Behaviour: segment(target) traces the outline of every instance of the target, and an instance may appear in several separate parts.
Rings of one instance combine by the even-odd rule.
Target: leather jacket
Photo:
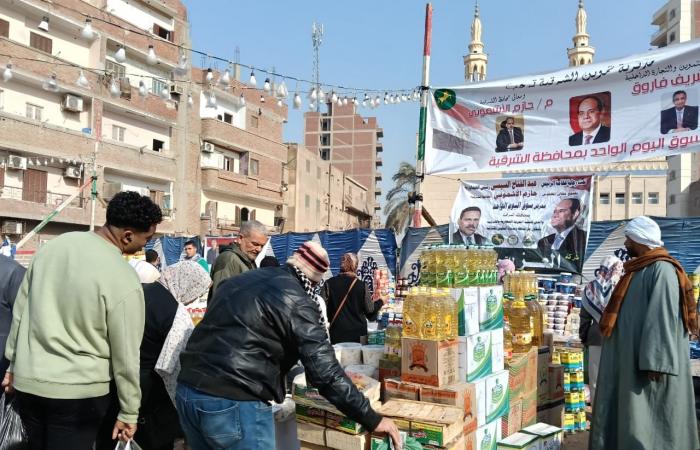
[[[233,279],[223,281],[216,291],[212,305],[192,334],[185,350],[181,355],[181,370],[178,381],[210,395],[241,401],[275,401],[281,404],[285,395],[284,381],[287,373],[299,359],[304,364],[307,383],[315,388],[344,414],[372,432],[382,419],[345,374],[338,362],[321,321],[318,306],[305,292],[299,279],[291,266],[253,270],[239,275]]]

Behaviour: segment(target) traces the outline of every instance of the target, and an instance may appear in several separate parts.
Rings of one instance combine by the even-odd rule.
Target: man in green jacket
[[[110,381],[115,380],[120,408],[112,438],[127,441],[134,435],[141,401],[139,378],[139,354],[145,319],[143,291],[136,272],[122,256],[140,251],[153,235],[162,218],[161,209],[147,197],[134,192],[121,192],[112,199],[107,208],[105,225],[95,232],[74,232],[62,234],[41,247],[34,257],[21,286],[14,305],[12,323],[5,351],[10,366],[2,383],[5,390],[16,390],[16,406],[26,429],[30,448],[48,450],[91,450],[99,426],[110,403]]]
[[[222,246],[213,268],[212,273],[212,280],[213,282],[209,298],[212,298],[216,289],[221,282],[227,279],[252,269],[256,268],[255,260],[262,250],[268,240],[267,231],[266,226],[256,220],[251,220],[243,223],[240,229],[238,243],[233,243],[227,246]]]

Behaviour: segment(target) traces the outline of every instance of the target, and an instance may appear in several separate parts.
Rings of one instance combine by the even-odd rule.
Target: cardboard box
[[[486,379],[484,378],[473,383],[475,388],[476,404],[476,408],[477,426],[479,427],[483,426],[487,424],[486,417]]]
[[[478,288],[474,287],[469,288],[455,288],[450,290],[452,296],[458,303],[458,309],[459,313],[458,320],[458,336],[468,336],[479,332],[479,330]]]
[[[480,450],[477,446],[476,439],[476,431],[474,431],[464,436],[465,447],[463,448],[466,450]]]
[[[535,392],[523,397],[523,411],[522,426],[525,427],[535,424],[537,421],[537,396]]]
[[[303,373],[294,378],[293,385],[293,399],[296,403],[326,410],[337,414],[341,414],[329,401],[319,393],[317,389],[307,386],[305,376]],[[381,392],[381,386],[378,381],[364,375],[352,373],[345,373],[365,397],[371,402],[375,402],[379,401]]]
[[[508,366],[509,374],[509,385],[511,398],[516,399],[523,398],[526,392],[536,391],[537,381],[536,369],[537,365],[537,349],[532,348],[528,353],[515,353],[509,362]]]
[[[464,433],[467,434],[476,430],[477,426],[477,416],[476,411],[477,407],[476,386],[470,383],[459,383],[442,388],[423,386],[421,393],[421,401],[459,407],[463,409],[464,413]]]
[[[549,347],[540,347],[538,350],[537,375],[537,394],[538,402],[542,404],[546,403],[549,398],[549,366],[551,362],[551,353]]]
[[[388,378],[383,381],[384,395],[384,401],[387,401],[391,399],[402,399],[420,401],[421,397],[422,385],[414,383],[406,382],[401,381],[399,378]]]
[[[486,286],[479,287],[479,331],[485,331],[492,330],[503,327],[504,322],[503,311],[503,287],[500,285]]]
[[[502,418],[502,436],[505,437],[509,436],[519,431],[522,427],[522,399],[518,399],[510,402],[508,414]]]
[[[442,387],[457,382],[458,368],[458,344],[456,340],[446,341],[433,341],[408,338],[402,338],[402,361],[401,380],[416,383]]]
[[[477,429],[475,439],[477,448],[480,450],[497,450],[497,443],[501,438],[501,426],[500,419],[491,422]]]
[[[495,373],[501,371],[505,369],[505,360],[504,337],[503,328],[499,328],[491,331],[492,364],[492,372]]]
[[[443,447],[455,441],[463,435],[464,421],[464,412],[461,408],[443,405],[405,400],[389,400],[377,411],[384,416],[392,418],[400,430],[409,432],[409,436],[414,438],[422,445],[430,445]]]
[[[383,358],[379,360],[378,379],[380,383],[386,378],[395,377],[400,377],[401,373],[401,359],[395,359]]]
[[[326,442],[333,448],[339,450],[365,450],[369,449],[370,441],[370,437],[369,433],[365,433],[356,435],[352,435],[332,429],[326,429]]]
[[[539,438],[536,436],[523,433],[518,433],[516,432],[510,436],[500,440],[497,445],[498,450],[508,450],[512,449],[523,450],[540,450],[539,442]]]
[[[358,434],[364,431],[363,427],[357,422],[342,415],[337,414],[317,408],[301,404],[296,404],[296,417],[298,422],[305,422],[319,425],[323,427],[334,429],[352,434]],[[313,440],[305,439],[310,442],[314,442]]]
[[[564,398],[564,366],[553,364],[549,364],[548,369],[548,402],[556,401]]]
[[[368,433],[353,435],[314,424],[301,422],[297,422],[297,436],[300,441],[301,449],[317,450],[324,449],[353,450],[366,450],[369,448],[370,438]]]
[[[322,446],[326,446],[325,435],[325,427],[312,423],[301,421],[297,421],[297,437],[299,440],[309,444],[313,444]]]
[[[562,401],[558,401],[546,405],[538,406],[537,415],[537,422],[545,423],[562,428],[564,427],[564,419],[565,409]]]
[[[373,436],[371,438],[371,445],[370,450],[388,450],[394,448],[390,446],[388,437]],[[438,447],[442,450],[465,450],[465,436],[460,436],[451,443],[444,447]],[[414,446],[409,448],[415,448],[416,443],[417,441],[413,438],[409,438],[409,444]],[[405,433],[402,432],[402,442],[407,442],[404,437]],[[437,447],[430,446],[421,448],[428,448],[433,449]]]
[[[486,378],[486,421],[490,422],[507,414],[509,406],[508,375],[509,371],[503,371],[493,374]]]
[[[556,450],[560,449],[563,439],[563,431],[561,428],[543,423],[538,423],[522,429],[522,433],[531,434],[539,437],[539,442],[540,444],[539,449],[544,450]]]
[[[492,361],[491,332],[487,331],[466,337],[467,345],[467,351],[465,360],[465,364],[467,373],[467,377],[466,381],[472,382],[482,378],[492,373]]]

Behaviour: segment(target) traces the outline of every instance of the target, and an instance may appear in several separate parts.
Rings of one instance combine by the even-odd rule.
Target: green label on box
[[[410,437],[414,438],[419,443],[424,445],[445,446],[444,438],[443,427],[417,422],[413,422],[400,419],[394,419],[395,423],[400,430],[407,431]]]

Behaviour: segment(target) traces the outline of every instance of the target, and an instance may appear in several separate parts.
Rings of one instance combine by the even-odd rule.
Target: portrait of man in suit
[[[686,106],[687,98],[687,93],[681,89],[673,93],[673,99],[674,107],[661,111],[660,124],[660,130],[662,134],[682,132],[696,129],[698,125],[698,106]]]
[[[514,127],[515,119],[512,117],[508,117],[500,123],[500,128],[501,128],[497,136],[496,147],[496,152],[505,152],[519,150],[523,149],[523,130],[519,127]]]
[[[552,260],[553,254],[561,256],[560,260],[572,262],[572,265],[579,266],[585,250],[587,236],[585,231],[580,229],[576,226],[576,222],[581,213],[581,201],[577,198],[567,198],[560,201],[556,206],[552,214],[550,223],[556,232],[544,237],[538,241],[538,249],[543,257]]]
[[[476,232],[480,222],[481,216],[481,211],[479,207],[473,206],[462,209],[457,225],[458,229],[453,235],[452,244],[479,245],[483,245],[487,243],[486,238]]]
[[[610,140],[610,128],[601,122],[605,106],[602,100],[596,96],[586,96],[578,103],[577,112],[578,124],[581,130],[569,137],[569,146],[587,145],[606,142]]]

